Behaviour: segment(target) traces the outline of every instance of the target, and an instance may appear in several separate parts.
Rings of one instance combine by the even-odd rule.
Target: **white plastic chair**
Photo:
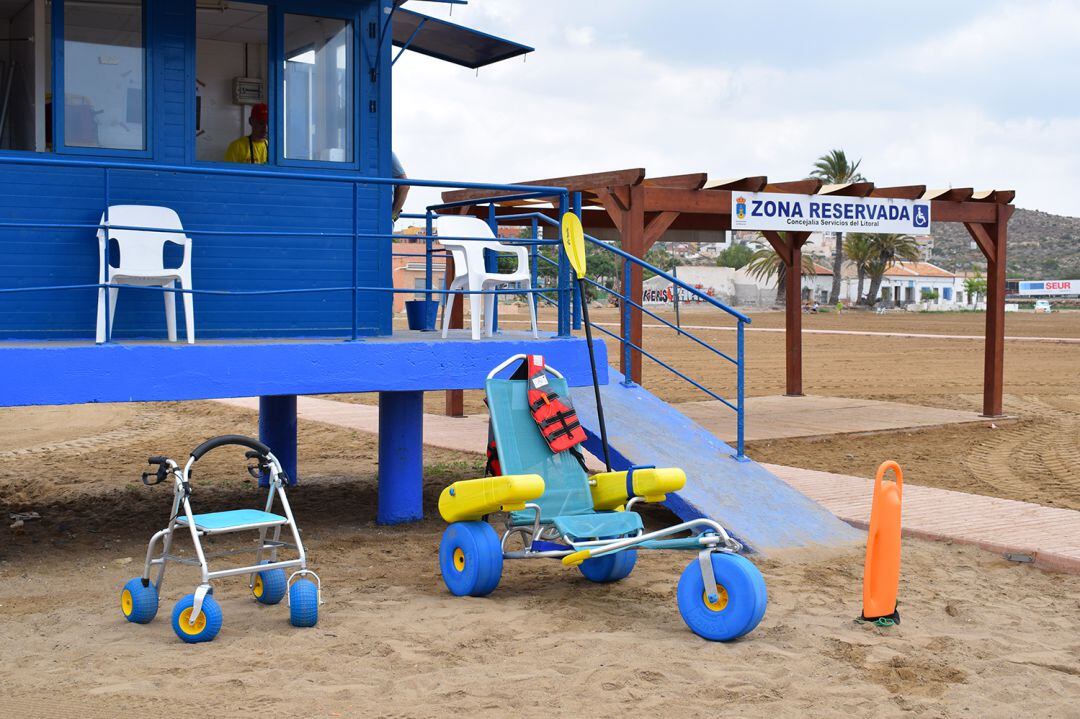
[[[101,225],[157,228],[182,232],[157,232],[150,230],[101,229],[98,233],[99,249],[99,283],[122,284],[137,286],[156,286],[192,290],[191,269],[191,238],[182,233],[183,229],[180,219],[175,211],[165,207],[130,205],[119,205],[108,208],[108,223],[102,215]],[[163,292],[169,341],[177,342],[176,313],[176,292]],[[193,344],[195,340],[193,297],[190,293],[182,293],[185,315],[187,343]],[[183,257],[179,268],[165,268],[164,263],[164,250],[167,242],[183,246]],[[103,343],[106,337],[105,302],[104,289],[99,289],[98,298],[96,342]],[[106,244],[110,238],[116,241],[119,248],[119,267],[109,267],[106,274],[105,253]],[[118,296],[118,288],[109,288],[108,328],[111,334]]]
[[[438,242],[452,253],[455,275],[448,289],[452,291],[465,289],[471,292],[493,289],[504,283],[517,283],[527,290],[532,289],[528,251],[526,247],[509,245],[499,242],[487,223],[475,217],[461,216],[444,216],[436,219]],[[469,294],[471,318],[472,340],[481,339],[481,308],[483,308],[485,336],[492,336],[494,328],[494,308],[497,295]],[[485,250],[517,256],[517,267],[512,273],[504,274],[486,271]],[[442,337],[447,338],[455,294],[446,294],[443,313]],[[530,313],[532,336],[538,338],[535,306],[531,293],[525,293]],[[472,240],[446,239],[456,237],[478,239]]]

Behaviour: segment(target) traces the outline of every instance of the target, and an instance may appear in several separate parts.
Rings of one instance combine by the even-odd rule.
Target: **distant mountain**
[[[1007,269],[1009,276],[1024,279],[1080,279],[1080,218],[1056,215],[1039,211],[1017,209],[1010,221],[1007,251]],[[934,243],[931,259],[933,263],[952,271],[967,270],[974,266],[985,271],[985,260],[978,249],[970,249],[971,238],[964,226],[957,223],[942,223],[933,231]]]

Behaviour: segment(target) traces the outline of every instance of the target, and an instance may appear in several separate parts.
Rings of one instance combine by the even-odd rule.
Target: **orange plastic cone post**
[[[863,612],[862,619],[871,621],[886,618],[898,623],[897,600],[901,555],[901,515],[903,476],[900,466],[893,460],[881,463],[876,473],[864,569],[863,600]],[[890,468],[895,472],[896,482],[883,481],[884,476]]]

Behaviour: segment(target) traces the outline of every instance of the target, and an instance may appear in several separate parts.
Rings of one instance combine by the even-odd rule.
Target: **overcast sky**
[[[705,171],[714,178],[764,174],[778,181],[805,177],[816,157],[836,147],[863,161],[861,171],[878,185],[917,184],[1017,190],[1018,206],[1080,217],[1080,2],[1038,2],[910,0],[904,3],[819,0],[812,2],[685,0],[472,0],[468,6],[455,6],[450,20],[536,47],[530,55],[474,71],[407,52],[394,68],[394,146],[411,177],[505,182],[642,166],[653,176]],[[410,9],[447,18],[444,5],[413,0]]]

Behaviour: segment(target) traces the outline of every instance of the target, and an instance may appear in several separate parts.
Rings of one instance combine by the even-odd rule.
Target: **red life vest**
[[[528,388],[527,395],[530,411],[550,449],[555,453],[566,451],[585,441],[586,435],[571,404],[553,391],[547,379],[543,357],[539,355],[528,355],[526,359]]]

